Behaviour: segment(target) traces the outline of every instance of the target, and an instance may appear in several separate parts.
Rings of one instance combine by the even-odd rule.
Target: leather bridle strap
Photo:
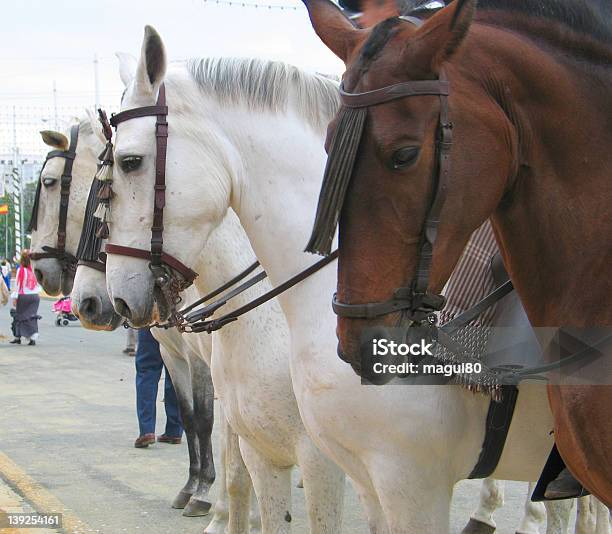
[[[152,257],[151,252],[147,250],[124,246],[107,243],[105,246],[105,252],[108,254],[112,254],[126,256],[151,261]],[[181,274],[186,281],[190,283],[194,281],[198,274],[172,256],[162,251],[160,258],[160,264],[165,264]]]
[[[431,95],[436,96],[448,96],[449,92],[449,85],[441,73],[439,80],[428,80],[404,82],[388,86],[378,89],[362,93],[346,93],[342,83],[339,89],[343,107],[358,108],[369,107],[382,104],[394,100],[407,97]]]
[[[133,257],[148,260],[152,268],[159,268],[166,265],[181,275],[189,286],[197,276],[197,274],[171,255],[163,252],[163,223],[166,185],[165,181],[168,128],[167,116],[168,110],[166,103],[165,86],[161,83],[156,105],[126,110],[112,116],[109,123],[115,128],[121,123],[132,119],[152,116],[156,116],[156,148],[153,222],[151,228],[151,245],[149,250],[117,245],[109,243],[105,245],[106,253]]]
[[[433,312],[442,309],[445,303],[444,296],[431,294],[427,292],[433,252],[441,211],[445,201],[448,181],[450,176],[450,152],[452,144],[452,125],[449,119],[448,97],[450,89],[445,73],[442,69],[437,80],[419,80],[400,83],[362,93],[347,93],[341,83],[340,90],[341,100],[344,107],[363,108],[375,106],[398,99],[417,96],[438,96],[440,104],[436,151],[437,159],[432,178],[434,195],[421,234],[417,271],[410,286],[398,288],[391,299],[381,302],[357,304],[341,303],[335,294],[332,303],[333,310],[339,316],[351,318],[371,319],[388,314],[400,312],[406,315],[412,321],[419,322],[433,317]]]
[[[66,252],[65,248],[66,244],[66,236],[67,218],[69,203],[73,166],[76,155],[76,150],[78,141],[79,125],[78,124],[71,126],[70,135],[70,143],[67,151],[56,150],[48,152],[45,162],[55,157],[61,157],[65,159],[64,170],[60,179],[60,201],[59,216],[57,236],[57,244],[55,248],[47,246],[42,247],[44,252],[35,252],[31,254],[32,260],[37,260],[49,258],[55,258],[62,262],[65,270],[76,266],[77,260],[75,256]]]
[[[181,310],[178,312],[183,316],[197,307],[205,303],[223,293],[248,276],[252,272],[257,269],[260,265],[259,261],[255,261],[244,270],[233,278],[217,288]]]
[[[97,261],[93,261],[80,259],[77,265],[81,265],[97,270],[102,273],[106,274],[106,260],[107,254],[101,251],[98,256],[99,259]]]
[[[197,320],[209,316],[229,300],[249,287],[254,284],[247,285],[253,280],[257,282],[265,278],[265,272],[262,272],[243,284],[244,289],[240,285],[231,295],[226,295],[208,306],[204,310],[198,310],[187,316],[186,321],[188,325],[178,325],[179,330],[186,332],[212,332],[220,329],[227,324],[235,321],[240,317],[288,290],[309,277],[337,259],[339,250],[335,250],[330,254],[284,282],[244,305],[216,319],[208,320]]]

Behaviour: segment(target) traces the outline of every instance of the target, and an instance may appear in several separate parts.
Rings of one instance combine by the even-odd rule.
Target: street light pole
[[[94,79],[95,101],[95,108],[96,110],[100,108],[100,100],[99,77],[99,63],[98,59],[97,54],[94,54],[93,67],[94,65]]]

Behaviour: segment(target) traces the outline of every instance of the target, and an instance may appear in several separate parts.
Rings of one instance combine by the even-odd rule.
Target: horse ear
[[[129,85],[134,78],[136,72],[137,64],[137,60],[132,54],[121,52],[116,52],[115,54],[119,61],[119,65],[120,77],[125,87]]]
[[[40,132],[43,142],[49,146],[57,149],[66,151],[69,147],[69,142],[66,136],[59,132],[49,130],[45,130]]]
[[[456,0],[438,12],[424,23],[409,41],[407,51],[409,64],[431,72],[438,72],[441,65],[452,57],[465,38],[472,22],[478,0]]]
[[[316,33],[326,46],[337,56],[346,63],[351,53],[357,44],[360,32],[344,14],[337,5],[329,0],[303,0],[308,11],[311,23]]]
[[[142,46],[140,59],[139,59],[136,72],[136,83],[147,92],[156,93],[164,78],[166,70],[167,62],[165,49],[161,38],[155,29],[148,25],[145,28],[145,33]]]

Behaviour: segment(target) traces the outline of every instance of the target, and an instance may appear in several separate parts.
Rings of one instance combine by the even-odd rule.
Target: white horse
[[[166,173],[164,248],[187,265],[194,266],[199,253],[230,207],[236,212],[262,265],[275,286],[314,262],[314,258],[301,252],[310,231],[325,159],[323,144],[325,127],[337,107],[335,84],[276,63],[197,60],[166,73],[166,56],[160,37],[148,27],[134,79],[128,84],[121,109],[155,105],[160,83],[166,84],[170,129]],[[335,320],[329,303],[336,283],[334,268],[329,266],[279,298],[291,332],[291,378],[302,418],[311,438],[348,473],[357,486],[373,532],[447,533],[453,484],[468,475],[476,463],[482,445],[489,399],[457,387],[408,386],[364,387],[351,369],[336,356]],[[147,248],[153,193],[155,149],[154,118],[130,120],[118,126],[115,155],[112,243]],[[552,423],[543,386],[523,382],[505,449],[495,473],[499,479],[536,480],[553,443],[549,434]],[[153,320],[152,278],[146,262],[110,254],[107,265],[107,282],[110,296],[141,325]],[[255,314],[241,320],[247,324],[254,320]]]
[[[291,474],[293,465],[299,465],[303,476],[307,510],[312,532],[333,534],[340,530],[344,489],[344,474],[320,452],[305,432],[292,389],[289,366],[289,346],[286,322],[278,304],[271,302],[249,321],[242,322],[214,335],[182,336],[187,339],[200,338],[203,343],[213,341],[210,362],[216,392],[232,427],[240,436],[240,451],[237,437],[232,433],[226,438],[230,445],[226,453],[233,470],[228,482],[230,518],[228,532],[244,532],[247,527],[250,486],[247,472],[239,469],[243,457],[249,469],[261,511],[261,521],[264,532],[289,532],[291,525]],[[194,263],[194,268],[203,274],[196,280],[197,295],[188,292],[182,296],[185,303],[218,287],[254,261],[254,255],[235,215],[230,212]],[[103,308],[109,298],[100,283],[102,273],[79,265],[73,291],[74,305],[80,308]],[[129,57],[121,54],[123,64],[122,75],[131,81],[133,74]],[[265,285],[260,289],[254,289],[235,300],[236,306],[259,294]],[[147,213],[143,212],[144,221],[137,223],[138,228],[148,226]],[[144,325],[135,314],[130,319],[137,326]],[[247,506],[233,506],[231,499],[238,500]],[[110,229],[114,232],[118,225],[112,223]],[[218,531],[209,525],[207,532]],[[129,279],[129,269],[123,272]],[[125,137],[123,130],[117,135]]]
[[[209,369],[194,346],[195,338],[190,340],[183,337],[175,330],[153,332],[160,345],[162,357],[169,371],[174,384],[185,429],[189,453],[189,478],[173,502],[173,507],[185,509],[185,515],[195,516],[207,514],[211,505],[205,499],[215,477],[210,438],[213,421],[213,390]],[[90,116],[80,120],[70,191],[66,229],[66,249],[72,256],[76,254],[85,212],[85,208],[92,180],[96,170],[97,156],[104,147],[95,131],[95,123]],[[65,158],[57,157],[48,160],[41,171],[41,190],[39,200],[37,229],[32,232],[32,252],[40,252],[44,246],[55,247],[59,220],[60,180],[64,170]],[[52,257],[33,261],[33,266],[39,280],[47,292],[55,294],[61,291],[68,295],[73,286],[73,279],[70,272],[63,272],[59,261]],[[112,330],[122,323],[122,318],[115,313],[109,302],[106,307],[101,300],[86,302],[85,306],[76,306],[75,312],[79,315],[84,326],[105,330]],[[55,150],[68,150],[69,140],[62,132],[44,131],[40,133],[44,142]],[[94,317],[96,324],[88,323],[88,318]],[[73,291],[73,297],[80,292]]]

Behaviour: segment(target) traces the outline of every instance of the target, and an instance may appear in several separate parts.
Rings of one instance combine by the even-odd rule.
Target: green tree
[[[15,241],[15,212],[13,195],[8,193],[0,198],[0,204],[7,204],[10,212],[6,215],[0,215],[0,256],[12,259],[15,255],[16,244]],[[25,184],[23,194],[22,218],[24,222],[23,226],[24,230],[28,227],[31,217],[34,203],[37,181]],[[27,233],[22,238],[24,248],[30,248],[30,239]]]

